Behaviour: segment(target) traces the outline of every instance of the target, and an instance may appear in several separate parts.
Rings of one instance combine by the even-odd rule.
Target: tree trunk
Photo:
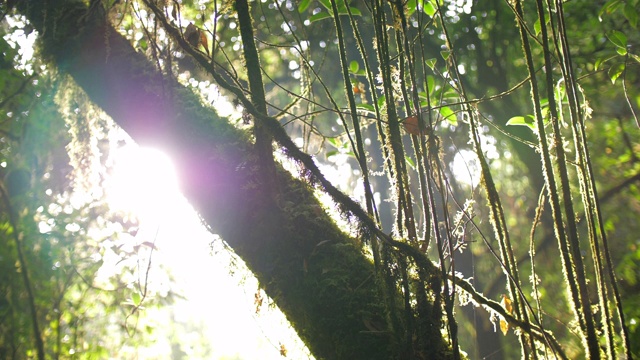
[[[209,108],[203,107],[197,96],[189,90],[159,73],[144,55],[136,52],[127,40],[108,24],[101,20],[100,9],[89,11],[82,2],[60,1],[20,1],[17,7],[34,25],[39,32],[43,51],[62,71],[71,75],[77,84],[139,144],[159,147],[171,156],[176,167],[183,192],[211,229],[228,243],[256,275],[265,291],[272,297],[316,357],[330,359],[390,359],[399,357],[399,340],[402,334],[388,332],[386,310],[371,262],[363,255],[358,242],[341,232],[315,199],[311,187],[279,168],[276,180],[280,191],[274,200],[263,193],[267,191],[261,178],[248,134],[235,128]],[[442,338],[426,340],[435,345],[444,343]]]

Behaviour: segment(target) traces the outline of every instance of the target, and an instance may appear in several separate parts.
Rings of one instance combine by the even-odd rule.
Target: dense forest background
[[[146,280],[156,245],[135,240],[140,218],[111,209],[104,196],[115,152],[130,140],[163,150],[174,162],[180,187],[208,230],[222,239],[257,277],[261,289],[282,311],[314,357],[319,359],[556,358],[629,358],[640,355],[640,237],[640,122],[638,0],[572,1],[325,0],[197,1],[154,0],[2,1],[0,85],[0,358],[117,358],[123,345],[144,347],[152,341],[155,327],[145,323],[181,299],[171,288],[148,289]],[[187,355],[175,350],[173,359]]]

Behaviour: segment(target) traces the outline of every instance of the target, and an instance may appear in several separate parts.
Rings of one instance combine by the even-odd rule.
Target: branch
[[[284,148],[284,152],[289,158],[302,165],[305,169],[305,178],[313,184],[318,184],[341,208],[344,213],[355,216],[366,229],[377,236],[386,243],[399,250],[406,255],[411,256],[419,266],[434,275],[435,267],[424,253],[403,242],[395,240],[389,235],[383,232],[373,220],[358,203],[335,187],[330,181],[326,179],[311,156],[297,147],[276,118],[267,115],[257,110],[253,104],[245,95],[243,90],[230,84],[217,72],[215,68],[201,52],[193,48],[181,35],[178,29],[170,24],[160,9],[148,0],[142,0],[151,9],[162,24],[166,32],[211,75],[219,86],[232,93],[250,114],[261,120],[278,144]]]
[[[465,279],[455,276],[449,275],[449,280],[455,280],[455,284],[461,289],[468,293],[472,297],[474,301],[484,306],[497,313],[512,326],[522,329],[533,336],[537,340],[541,342],[550,344],[555,353],[560,356],[561,359],[569,359],[562,349],[562,348],[553,335],[547,331],[542,329],[536,325],[529,322],[524,322],[517,319],[513,316],[501,305],[497,302],[488,298],[477,292],[473,286]]]

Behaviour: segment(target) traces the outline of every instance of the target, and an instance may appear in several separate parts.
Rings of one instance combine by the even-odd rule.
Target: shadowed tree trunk
[[[139,144],[155,146],[164,150],[171,156],[178,172],[182,191],[210,228],[230,245],[256,275],[266,291],[277,303],[315,356],[330,359],[390,359],[402,356],[400,348],[401,331],[388,331],[386,310],[371,262],[361,252],[358,239],[351,239],[339,230],[314,197],[310,186],[279,169],[277,176],[279,192],[275,197],[265,196],[267,189],[259,173],[258,158],[248,135],[236,129],[213,111],[202,106],[197,96],[177,83],[162,76],[142,54],[136,52],[125,38],[102,20],[98,10],[89,11],[84,4],[67,1],[23,1],[18,4],[19,10],[29,18],[39,32],[43,50],[60,69],[72,76],[76,83]],[[434,348],[443,348],[439,330],[435,331],[436,337],[430,341]],[[191,241],[186,238],[175,241]]]

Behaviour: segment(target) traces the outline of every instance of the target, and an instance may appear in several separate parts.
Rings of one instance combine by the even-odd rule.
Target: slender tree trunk
[[[258,278],[268,294],[273,298],[317,358],[338,359],[392,359],[397,357],[397,340],[401,335],[387,332],[384,304],[375,280],[373,265],[365,258],[356,241],[343,234],[321,208],[308,185],[278,168],[278,186],[281,192],[273,205],[265,205],[264,186],[248,135],[236,129],[212,110],[202,106],[197,96],[172,80],[163,77],[143,55],[135,51],[128,41],[102,20],[99,11],[88,11],[83,2],[59,1],[23,1],[18,3],[19,10],[28,17],[40,34],[44,52],[63,71],[71,75],[79,86],[138,143],[162,148],[172,157],[178,172],[182,191],[213,231],[221,236],[243,259]],[[442,338],[430,339],[433,344],[442,343]],[[187,238],[175,241],[191,241]]]

